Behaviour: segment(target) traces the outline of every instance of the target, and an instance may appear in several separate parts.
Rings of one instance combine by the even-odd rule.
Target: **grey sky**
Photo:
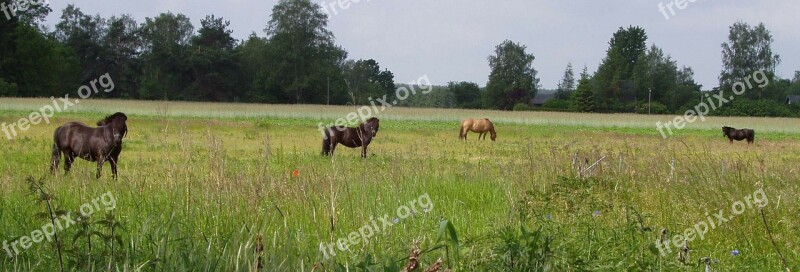
[[[738,20],[754,25],[763,21],[774,36],[773,50],[781,56],[782,61],[778,68],[779,77],[790,78],[800,67],[800,34],[796,12],[800,9],[800,0],[755,1],[733,0],[695,0],[683,9],[674,8],[676,14],[667,19],[659,10],[659,0],[555,1],[505,0],[498,1],[412,0],[361,0],[342,10],[338,5],[330,18],[329,27],[336,36],[336,42],[347,50],[351,59],[372,58],[394,73],[396,82],[405,83],[427,74],[434,84],[445,84],[450,81],[473,81],[484,87],[488,79],[489,70],[487,59],[496,45],[507,39],[524,44],[536,57],[534,63],[544,88],[554,89],[568,63],[572,62],[577,74],[585,64],[593,73],[604,56],[611,36],[620,27],[635,25],[643,27],[649,36],[648,45],[655,44],[660,47],[681,65],[693,67],[697,81],[707,89],[717,85],[717,78],[721,69],[721,44],[727,40],[728,27]],[[132,15],[141,23],[145,17],[153,17],[162,12],[182,13],[189,16],[197,29],[201,18],[211,14],[229,19],[236,38],[243,39],[253,32],[264,37],[263,29],[277,0],[260,1],[156,0],[122,1],[77,0],[72,2],[86,14],[100,14],[103,18],[126,13]],[[47,23],[55,25],[68,2],[49,0],[53,9]],[[312,0],[328,6],[336,0]],[[665,6],[671,1],[663,0]]]

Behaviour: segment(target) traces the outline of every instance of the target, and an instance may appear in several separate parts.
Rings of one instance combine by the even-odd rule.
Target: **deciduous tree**
[[[527,103],[530,98],[535,96],[538,89],[537,71],[533,67],[533,63],[535,56],[526,52],[527,47],[523,45],[507,40],[495,47],[495,54],[488,58],[491,71],[485,94],[486,107],[498,109],[509,110],[517,103]],[[521,91],[525,95],[520,95]]]
[[[729,29],[728,42],[722,43],[722,56],[723,68],[720,74],[720,89],[724,92],[731,90],[733,85],[737,82],[745,82],[747,77],[752,77],[755,72],[762,70],[770,80],[774,79],[775,71],[776,66],[780,63],[780,56],[774,53],[771,46],[773,39],[770,32],[763,23],[759,23],[757,26],[753,27],[746,23],[740,21],[732,25]],[[745,92],[744,96],[752,99],[763,98],[764,88],[755,87]]]

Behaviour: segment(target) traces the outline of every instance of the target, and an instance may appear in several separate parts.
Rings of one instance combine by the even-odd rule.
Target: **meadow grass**
[[[358,107],[351,106],[274,105],[105,100],[85,100],[71,111],[57,114],[50,124],[38,124],[12,140],[0,139],[0,240],[9,242],[40,228],[49,221],[36,217],[46,208],[31,195],[25,178],[41,179],[55,206],[74,212],[84,203],[111,191],[117,203],[110,215],[122,224],[119,243],[104,238],[111,230],[101,223],[89,226],[98,233],[91,250],[76,225],[61,232],[67,270],[252,271],[259,260],[265,271],[310,271],[318,263],[328,270],[393,270],[404,265],[414,242],[423,250],[421,261],[423,268],[442,258],[446,267],[461,271],[496,270],[616,271],[623,270],[698,270],[700,257],[711,257],[714,268],[724,271],[776,271],[784,268],[775,246],[794,270],[798,270],[799,194],[800,126],[797,119],[711,117],[679,131],[670,139],[661,139],[654,122],[671,120],[671,116],[391,108],[378,115],[382,125],[365,161],[358,151],[339,147],[334,158],[320,156],[321,138],[317,123],[331,123]],[[48,173],[53,129],[67,121],[93,122],[118,110],[127,113],[129,131],[120,160],[120,179],[113,181],[107,165],[100,180],[94,179],[94,163],[78,161],[69,175]],[[690,243],[691,252],[686,264],[679,261],[675,252],[661,256],[653,247],[663,227],[675,236],[721,209],[730,217],[731,205],[762,188],[769,201],[763,211],[774,239],[770,239],[758,208],[750,208]],[[319,243],[333,243],[388,213],[393,220],[397,209],[427,193],[433,208],[404,219],[326,261]],[[50,271],[59,269],[57,250],[53,243],[41,242],[11,258],[0,250],[0,269],[7,271]],[[498,142],[476,140],[478,134],[470,134],[467,142],[457,141],[458,120],[468,117],[489,117],[498,125]],[[0,99],[0,122],[10,123],[49,103],[49,99],[5,99]],[[756,144],[749,146],[742,142],[731,144],[720,134],[722,125],[756,128]],[[107,212],[92,214],[92,222],[102,222]],[[454,227],[442,233],[444,220]]]

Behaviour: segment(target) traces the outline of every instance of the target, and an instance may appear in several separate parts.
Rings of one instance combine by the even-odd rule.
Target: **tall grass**
[[[76,262],[70,269],[125,270],[166,271],[252,271],[261,265],[265,271],[310,271],[315,265],[330,270],[391,270],[406,265],[413,243],[418,241],[422,268],[442,257],[444,267],[465,271],[488,270],[514,271],[527,270],[662,270],[701,269],[700,257],[711,257],[715,270],[772,271],[783,269],[757,210],[751,209],[706,234],[705,239],[690,241],[690,263],[679,262],[676,253],[663,256],[651,250],[663,227],[674,235],[748,195],[763,187],[770,201],[764,212],[777,245],[795,271],[798,265],[798,182],[800,145],[793,139],[798,132],[793,119],[727,118],[712,119],[665,141],[650,127],[657,116],[520,113],[392,108],[383,115],[380,130],[365,161],[359,158],[358,151],[341,148],[334,159],[320,156],[320,139],[316,123],[341,117],[353,107],[296,106],[144,102],[88,100],[75,113],[60,113],[52,124],[35,126],[12,141],[2,140],[0,171],[0,241],[27,235],[45,223],[34,216],[43,209],[28,193],[27,176],[41,178],[55,205],[69,211],[110,190],[118,202],[113,212],[121,242],[112,254],[110,242],[97,240],[91,251],[86,239],[72,239],[82,228],[78,226],[63,230],[67,258]],[[115,110],[130,113],[129,131],[120,160],[120,180],[94,179],[93,164],[79,160],[69,175],[47,173],[52,131],[67,119],[91,122]],[[398,222],[365,242],[358,243],[327,261],[319,249],[320,243],[332,243],[385,214],[391,215],[401,206],[427,192],[434,209]],[[0,253],[0,271],[58,270],[57,252],[50,242],[42,242],[12,258]],[[457,119],[470,116],[490,116],[498,122],[498,141],[457,141]],[[739,122],[766,132],[757,135],[756,145],[729,144],[712,125]],[[27,114],[40,100],[4,100],[0,122],[10,122]],[[106,220],[106,214],[95,214],[90,220]],[[443,220],[453,227],[442,232]],[[93,252],[91,260],[79,252]]]

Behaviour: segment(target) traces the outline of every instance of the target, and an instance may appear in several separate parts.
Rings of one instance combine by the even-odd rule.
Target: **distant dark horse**
[[[340,126],[331,127],[325,130],[322,145],[322,154],[328,156],[332,156],[338,143],[347,147],[352,148],[362,147],[362,158],[367,158],[367,147],[376,136],[379,129],[379,119],[374,117],[369,119],[364,123],[359,124],[357,128],[352,128]]]
[[[126,123],[127,117],[124,113],[118,112],[104,118],[96,124],[100,127],[95,128],[89,127],[82,123],[76,122],[70,122],[56,129],[54,136],[54,143],[52,147],[52,155],[51,172],[55,174],[61,159],[62,152],[65,157],[64,167],[65,173],[69,172],[70,168],[76,157],[91,161],[97,161],[97,172],[96,177],[100,179],[102,167],[105,161],[110,161],[113,177],[117,179],[117,169],[118,157],[121,152],[122,146],[122,139],[127,135],[127,128]]]
[[[727,136],[731,144],[734,140],[739,141],[746,139],[748,144],[752,144],[754,141],[755,134],[754,130],[750,129],[737,129],[726,126],[722,128],[723,136]]]

